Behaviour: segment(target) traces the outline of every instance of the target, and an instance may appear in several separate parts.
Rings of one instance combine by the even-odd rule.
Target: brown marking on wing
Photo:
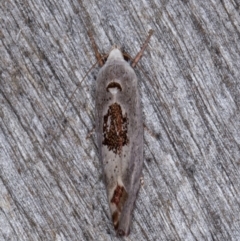
[[[113,196],[111,200],[111,203],[114,203],[117,207],[120,212],[121,210],[123,205],[126,200],[128,195],[124,187],[119,185],[118,184],[116,188],[115,188]]]
[[[108,93],[109,91],[109,89],[112,88],[118,88],[120,92],[121,90],[122,92],[122,88],[120,84],[116,82],[112,82],[108,84],[107,88],[106,89]]]
[[[122,210],[123,206],[126,201],[128,197],[128,194],[123,186],[117,185],[117,186],[114,191],[113,196],[111,200],[111,203],[115,204],[117,208],[117,209],[112,215],[112,219],[114,226],[114,227],[117,231],[118,228],[120,216],[120,214]]]
[[[121,155],[122,149],[123,146],[128,144],[129,140],[127,135],[127,131],[128,121],[127,114],[123,115],[121,107],[118,103],[113,103],[109,108],[107,113],[104,117],[103,130],[104,139],[103,141],[103,145],[105,145],[108,147],[109,151],[113,151],[116,154]]]
[[[114,211],[114,213],[112,215],[112,219],[115,230],[119,229],[118,228],[119,222],[119,212],[118,211]]]

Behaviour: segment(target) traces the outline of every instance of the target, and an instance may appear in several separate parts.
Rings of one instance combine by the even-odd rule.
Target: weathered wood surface
[[[94,101],[95,79],[98,68],[94,68],[71,100],[63,119],[62,113],[72,93],[87,71],[96,60],[86,31],[90,29],[102,53],[107,53],[113,44],[121,45],[132,57],[137,53],[150,28],[156,30],[149,46],[136,69],[139,78],[146,129],[144,134],[145,142],[144,185],[139,192],[130,233],[126,240],[229,240],[240,240],[240,50],[240,3],[236,0],[133,1],[90,1],[64,0],[60,1],[28,0],[2,0],[0,4],[0,114],[1,118],[0,127],[0,240],[117,240],[109,215],[101,167],[98,161],[95,135],[86,138],[94,126]]]

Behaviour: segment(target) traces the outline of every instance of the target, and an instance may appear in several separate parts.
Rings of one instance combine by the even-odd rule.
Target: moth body
[[[136,75],[129,63],[125,61],[120,50],[115,47],[110,53],[106,62],[100,70],[97,77],[96,98],[96,129],[100,160],[102,164],[105,178],[108,200],[114,227],[119,235],[128,235],[132,212],[134,204],[140,185],[140,178],[142,170],[143,160],[143,131],[142,112],[138,87],[138,83]]]

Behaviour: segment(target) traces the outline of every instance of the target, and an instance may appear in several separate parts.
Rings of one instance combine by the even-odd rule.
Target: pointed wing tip
[[[118,231],[117,229],[117,235],[121,237],[126,236],[130,235],[129,234],[129,229],[126,233],[123,229],[119,229]]]

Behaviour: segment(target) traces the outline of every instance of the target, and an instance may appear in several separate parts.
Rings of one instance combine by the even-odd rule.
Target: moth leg
[[[95,132],[95,128],[96,127],[92,128],[86,137],[86,140],[90,138]]]
[[[150,30],[149,31],[148,36],[139,52],[134,59],[132,63],[132,67],[134,68],[137,64],[138,62],[141,58],[143,54],[143,53],[147,46],[154,31],[152,29]]]
[[[146,130],[150,136],[151,136],[156,139],[159,139],[159,134],[156,134],[145,125],[147,124],[143,124],[144,130]]]
[[[97,45],[93,37],[93,36],[92,32],[88,31],[88,33],[92,46],[93,49],[95,53],[96,58],[101,68],[103,66],[105,61],[104,60],[104,59],[100,53],[99,53]]]
[[[144,177],[142,176],[140,178],[140,182],[142,188],[144,185]]]

